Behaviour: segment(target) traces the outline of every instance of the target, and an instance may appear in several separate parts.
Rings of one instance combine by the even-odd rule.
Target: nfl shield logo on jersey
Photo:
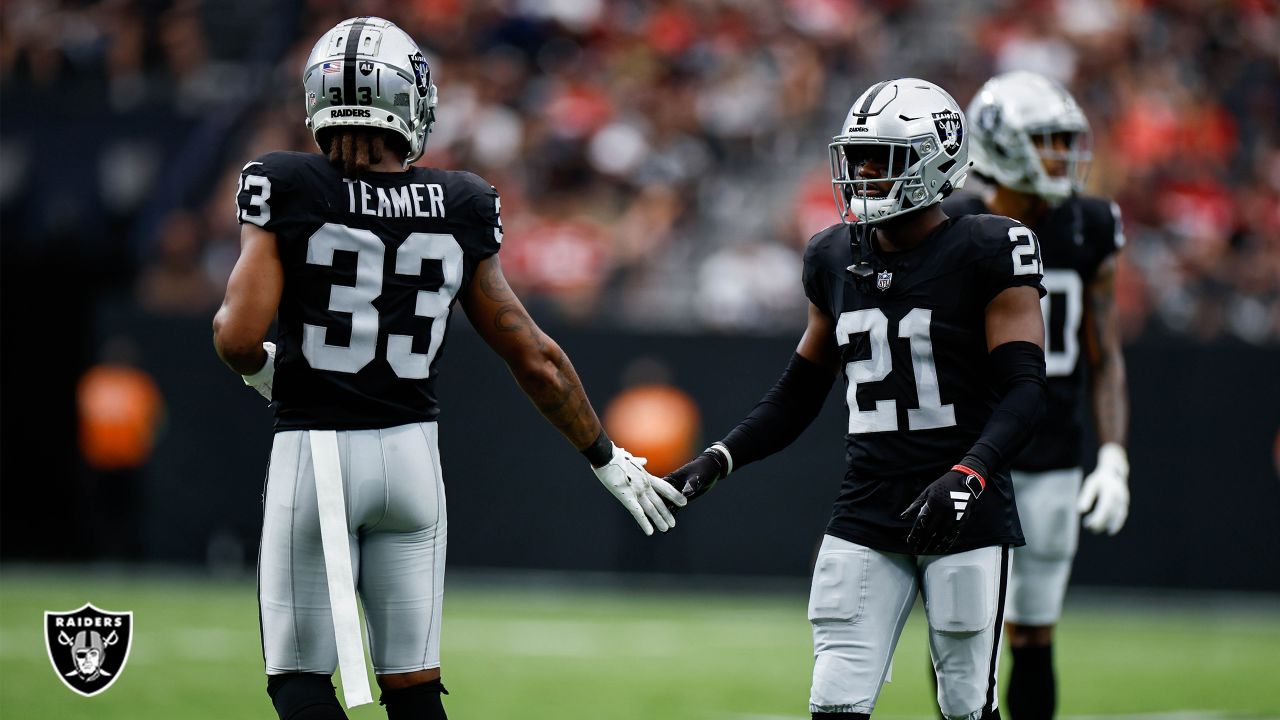
[[[882,271],[877,274],[876,288],[880,291],[885,291],[890,287],[892,280],[892,272],[885,270],[887,271]]]
[[[88,603],[78,609],[67,612],[45,612],[45,635],[46,649],[55,672],[65,685],[78,694],[89,697],[102,693],[117,680],[125,665],[131,648],[132,612],[112,612],[101,610]]]

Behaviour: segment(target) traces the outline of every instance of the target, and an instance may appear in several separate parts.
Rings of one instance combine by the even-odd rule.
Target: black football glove
[[[958,538],[964,524],[971,515],[971,507],[985,487],[985,480],[978,473],[963,465],[956,465],[952,469],[929,485],[901,515],[901,520],[916,517],[907,539],[908,547],[916,554],[942,554],[948,552]]]
[[[727,475],[729,469],[726,459],[719,451],[709,448],[692,460],[662,479],[679,490],[690,502],[706,493],[721,479]]]

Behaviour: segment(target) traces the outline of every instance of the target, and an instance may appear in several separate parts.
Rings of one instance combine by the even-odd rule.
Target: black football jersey
[[[491,185],[471,173],[416,167],[406,172],[368,172],[357,180],[345,178],[322,155],[274,151],[245,165],[237,194],[238,219],[276,233],[285,285],[279,308],[274,399],[275,429],[367,429],[434,420],[439,413],[435,389],[436,367],[444,342],[449,313],[461,289],[468,283],[478,262],[498,252],[502,238],[498,194]]]
[[[1030,472],[1079,467],[1082,463],[1082,435],[1087,393],[1082,355],[1085,345],[1082,320],[1089,287],[1103,261],[1124,245],[1124,239],[1118,206],[1112,202],[1092,196],[1076,196],[1049,210],[1032,228],[1040,240],[1044,272],[1043,283],[1047,293],[1042,302],[1046,331],[1047,402],[1046,413],[1033,438],[1013,462],[1014,469]],[[959,194],[945,201],[944,209],[950,216],[991,213],[980,197],[972,194]]]
[[[849,412],[846,440],[847,471],[827,533],[886,552],[908,553],[906,538],[913,520],[899,517],[921,491],[962,459],[980,435],[1000,398],[990,376],[984,310],[993,298],[1008,287],[1033,286],[1043,294],[1037,239],[1029,229],[1005,217],[985,215],[946,220],[918,247],[902,253],[876,252],[877,271],[864,291],[856,287],[848,268],[852,262],[851,229],[841,223],[813,237],[804,256],[804,288],[810,301],[834,320]],[[954,547],[955,552],[996,544],[1021,544],[1023,540],[1007,468],[990,468],[988,484]]]

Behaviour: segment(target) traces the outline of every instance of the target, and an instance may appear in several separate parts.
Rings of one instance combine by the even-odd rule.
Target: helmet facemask
[[[855,100],[842,126],[842,132],[829,143],[830,172],[837,208],[844,223],[868,226],[937,203],[963,185],[969,168],[966,121],[954,99],[935,84],[913,78],[903,78],[874,85]]]
[[[1067,90],[1048,78],[1025,71],[1015,71],[991,78],[975,96],[967,112],[971,123],[971,150],[977,172],[1008,189],[1041,197],[1051,204],[1056,204],[1083,190],[1092,157],[1092,141],[1089,123],[1083,112]]]
[[[1034,193],[1055,204],[1083,190],[1090,169],[1092,157],[1092,137],[1088,129],[1053,127],[1029,129],[1023,134],[1028,147],[1029,182]]]
[[[927,187],[925,177],[927,169],[944,176],[953,169],[954,161],[943,154],[936,139],[931,135],[921,135],[910,139],[854,137],[843,136],[835,139],[829,146],[833,191],[844,223],[874,224],[934,203],[955,188],[937,186]]]

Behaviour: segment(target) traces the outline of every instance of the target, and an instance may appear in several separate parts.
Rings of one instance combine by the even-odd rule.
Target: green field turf
[[[454,720],[672,719],[805,719],[811,657],[804,592],[761,594],[533,587],[518,583],[482,584],[461,579],[450,584],[446,601],[443,650],[448,711]],[[0,573],[0,718],[108,720],[274,718],[261,677],[255,597],[252,581],[5,570]],[[1280,608],[1272,597],[1251,601],[1108,601],[1097,595],[1071,604],[1058,644],[1063,716],[1146,714],[1150,717],[1280,717]],[[116,684],[100,696],[85,699],[68,691],[54,675],[42,643],[43,610],[73,610],[87,601],[108,610],[133,610],[136,630],[130,662]],[[922,617],[917,607],[897,651],[892,680],[882,694],[876,718],[932,718]],[[375,704],[351,711],[352,719],[384,718]]]

